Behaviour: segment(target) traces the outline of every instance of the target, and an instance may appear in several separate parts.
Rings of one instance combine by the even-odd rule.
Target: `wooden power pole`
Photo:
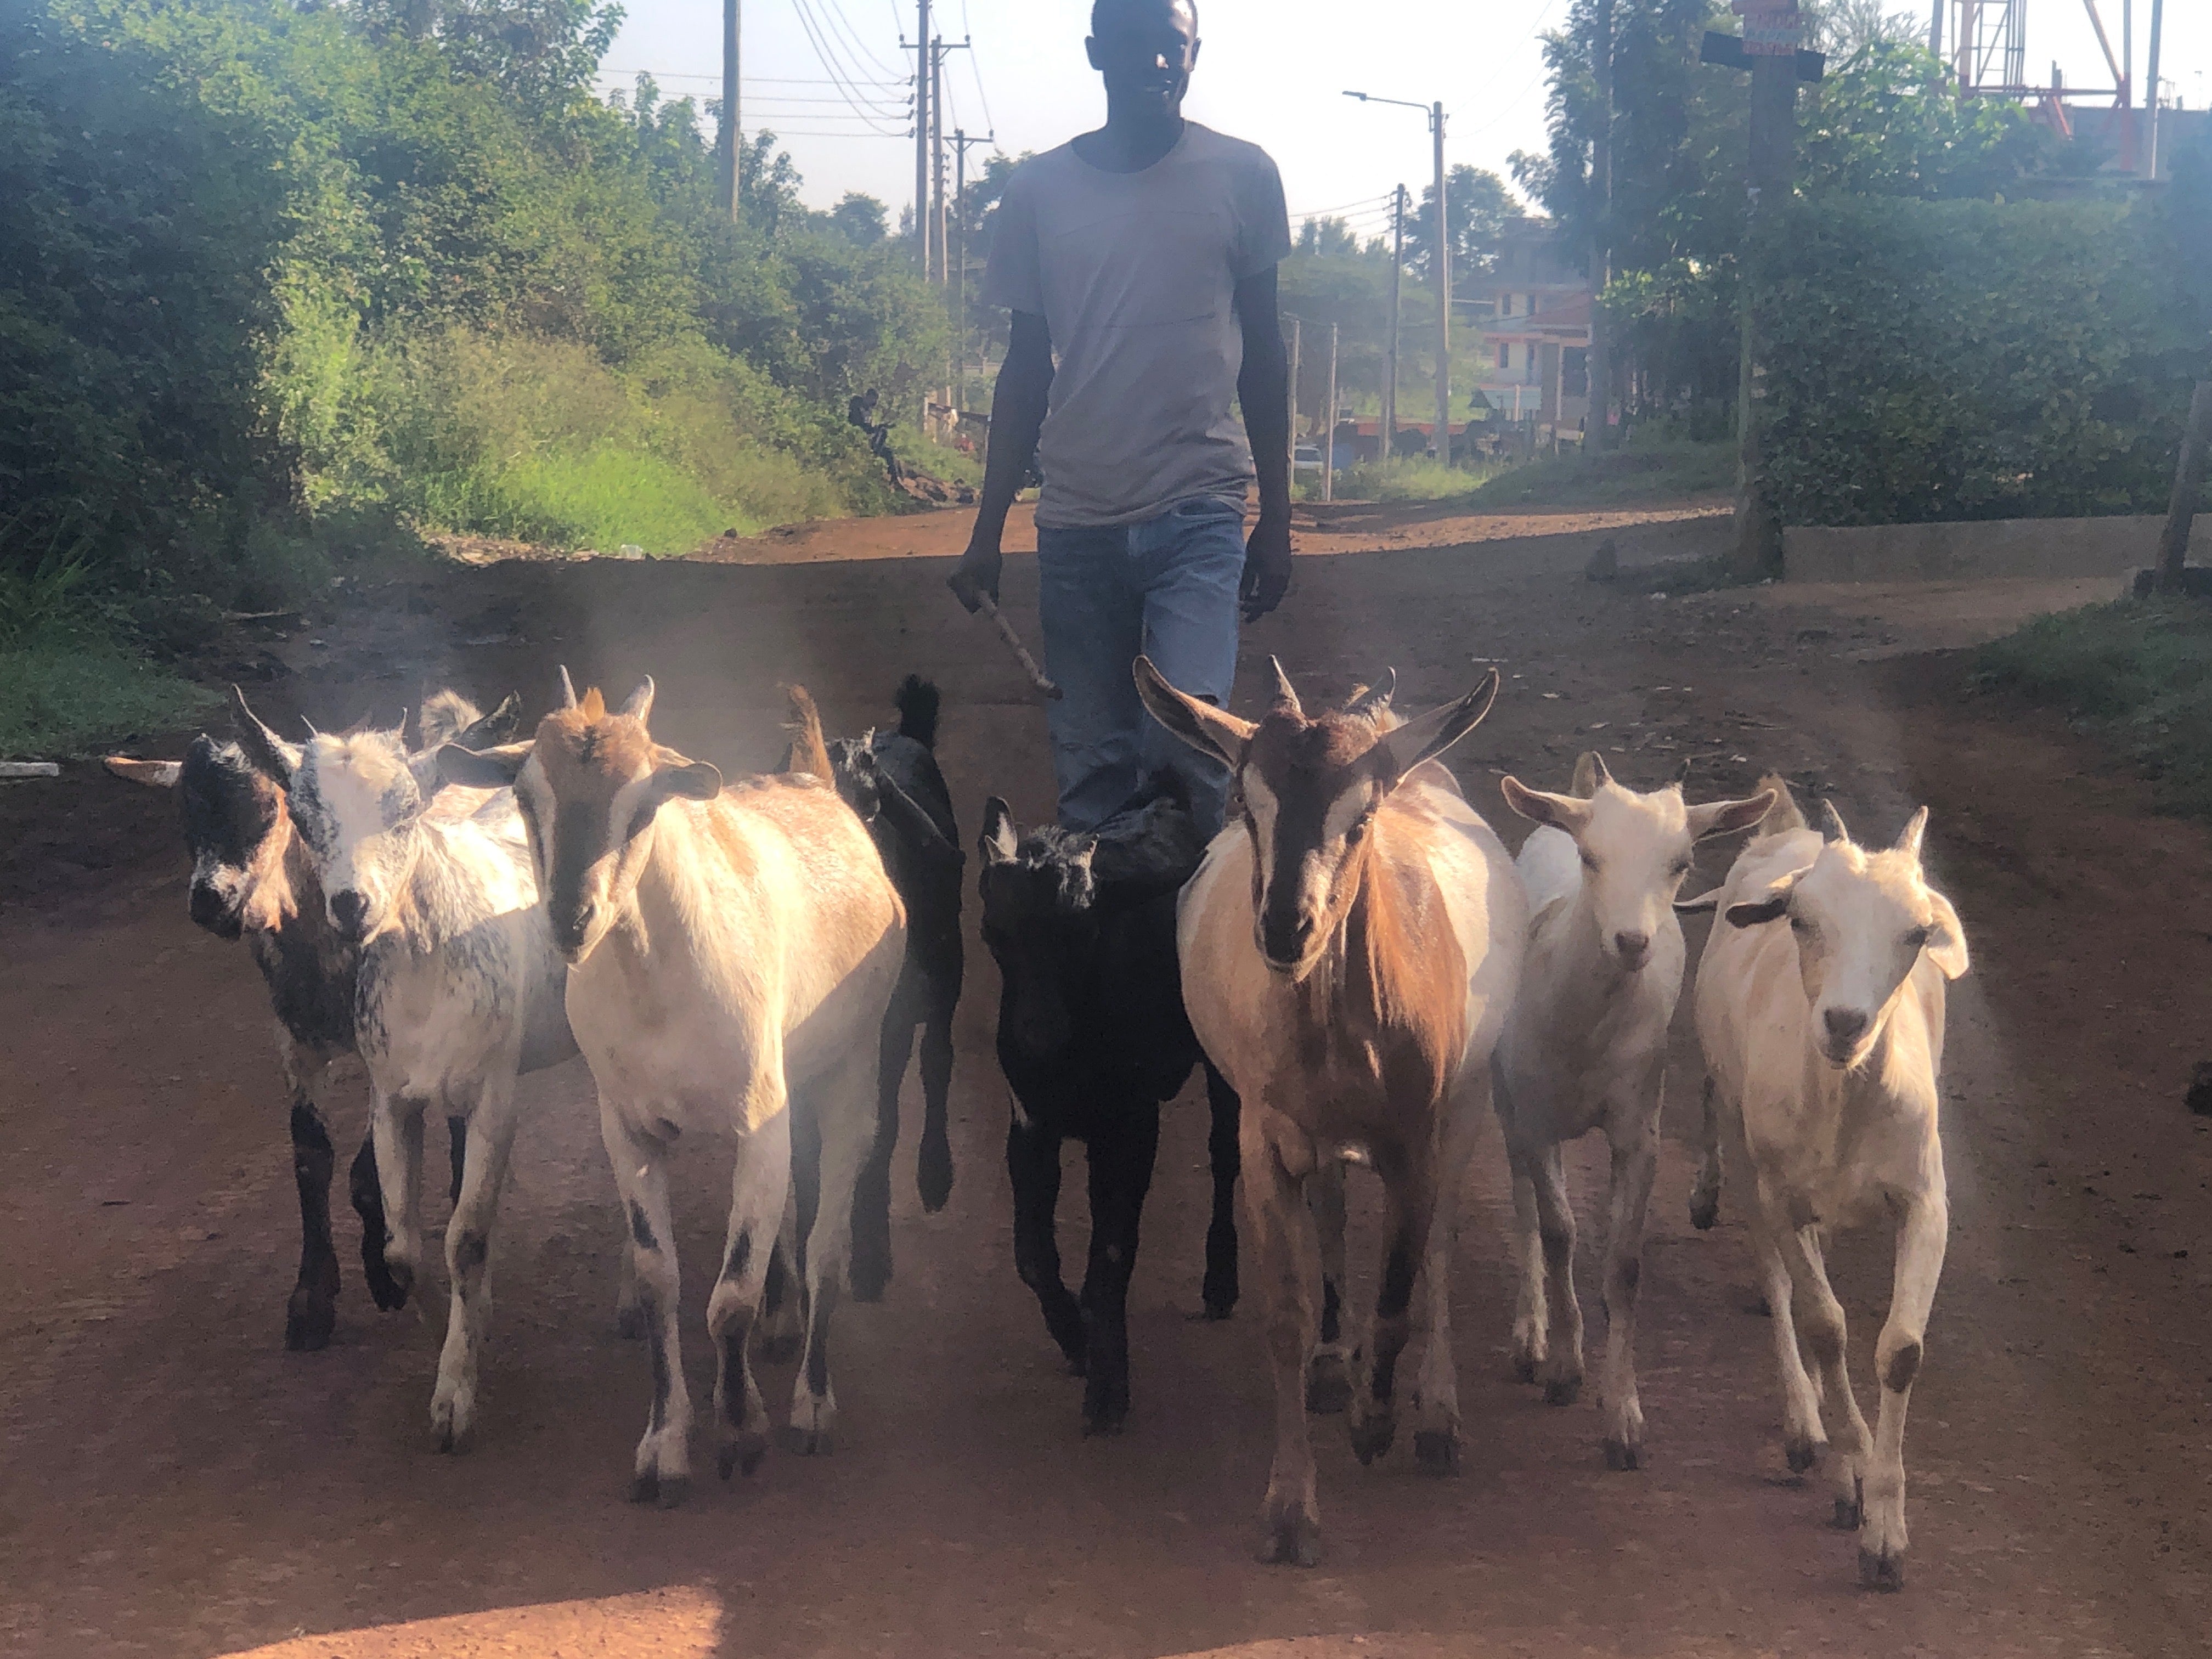
[[[1612,157],[1614,112],[1612,17],[1613,0],[1595,0],[1595,35],[1593,53],[1598,95],[1598,130],[1593,148],[1592,174],[1594,208],[1589,261],[1593,297],[1586,369],[1589,433],[1599,450],[1611,448],[1612,358],[1609,324],[1602,298],[1610,276],[1609,246],[1612,201]]]
[[[2196,506],[2203,492],[2207,471],[2208,450],[2212,450],[2212,381],[2200,381],[2196,385],[2185,429],[2167,515],[2160,542],[2158,586],[2162,592],[2178,592],[2183,589],[2185,564]]]
[[[742,156],[740,58],[741,22],[741,0],[724,0],[721,120],[718,143],[718,180],[721,209],[733,222],[739,217],[740,171]]]
[[[1330,354],[1322,437],[1322,499],[1324,502],[1333,501],[1334,464],[1334,436],[1336,421],[1339,325],[1332,322],[1330,332]]]
[[[931,50],[931,0],[917,0],[918,34],[915,48],[915,179],[913,221],[918,268],[927,280],[931,270],[930,210],[931,100],[933,56]]]
[[[1802,49],[1802,20],[1794,0],[1731,0],[1746,21],[1741,37],[1709,32],[1704,38],[1701,61],[1751,70],[1747,219],[1742,258],[1738,398],[1739,470],[1735,514],[1735,540],[1729,562],[1733,574],[1747,580],[1776,575],[1782,570],[1782,527],[1769,491],[1763,461],[1759,370],[1760,307],[1766,298],[1764,217],[1779,211],[1793,184],[1796,89],[1801,81],[1818,81],[1825,71],[1822,54]]]
[[[1294,317],[1291,320],[1291,331],[1288,392],[1290,437],[1288,441],[1291,483],[1296,485],[1297,422],[1298,408],[1297,385],[1301,362],[1302,326],[1300,319]]]
[[[1437,100],[1431,112],[1434,157],[1434,185],[1437,210],[1435,256],[1439,307],[1437,342],[1435,455],[1439,462],[1448,465],[1451,459],[1450,407],[1451,404],[1449,349],[1450,344],[1451,276],[1445,150],[1445,112],[1441,100]]]
[[[1387,365],[1379,428],[1381,438],[1381,462],[1387,466],[1394,460],[1398,425],[1396,400],[1400,369],[1401,307],[1404,253],[1404,225],[1407,191],[1402,184],[1397,186],[1393,198],[1393,248]]]

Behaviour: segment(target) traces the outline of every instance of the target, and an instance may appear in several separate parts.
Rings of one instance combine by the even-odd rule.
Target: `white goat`
[[[562,1006],[563,964],[552,946],[513,795],[499,792],[466,817],[425,811],[429,757],[409,755],[398,729],[314,736],[304,745],[290,745],[258,721],[234,688],[241,746],[250,760],[283,788],[293,824],[313,859],[331,929],[360,952],[355,1007],[356,1043],[371,1079],[371,1128],[389,1230],[384,1260],[391,1282],[403,1301],[422,1268],[421,1175],[425,1111],[433,1105],[465,1123],[465,1158],[445,1243],[451,1288],[448,1323],[430,1413],[440,1449],[463,1450],[473,1431],[490,1308],[488,1268],[490,1240],[517,1124],[517,1074],[558,1063],[576,1053]]]
[[[679,1352],[678,1269],[665,1163],[670,1147],[686,1131],[734,1131],[738,1143],[726,1244],[708,1313],[719,1363],[714,1403],[720,1474],[752,1473],[766,1448],[765,1414],[746,1352],[793,1180],[794,1133],[819,1138],[815,1180],[800,1182],[807,1296],[804,1359],[794,1387],[790,1439],[803,1452],[827,1452],[835,1415],[827,1348],[830,1321],[847,1276],[855,1180],[874,1140],[881,1030],[905,952],[905,913],[865,825],[821,778],[753,778],[726,790],[718,770],[656,744],[647,729],[654,692],[649,678],[617,713],[592,690],[578,703],[563,673],[564,705],[544,719],[532,742],[483,751],[442,750],[447,778],[465,783],[513,782],[530,831],[554,939],[568,963],[567,1007],[600,1093],[602,1135],[630,1224],[632,1265],[647,1323],[654,1385],[648,1425],[635,1453],[631,1498],[672,1506],[689,1490],[691,1410]]]
[[[1836,1524],[1858,1531],[1860,1580],[1869,1588],[1901,1589],[1907,1543],[1902,1443],[1910,1392],[1922,1360],[1926,1324],[1945,1253],[1948,1218],[1938,1107],[1947,982],[1968,970],[1967,941],[1951,903],[1926,884],[1920,859],[1928,809],[1917,811],[1892,849],[1870,852],[1851,842],[1831,806],[1831,839],[1808,829],[1780,779],[1768,778],[1782,800],[1718,891],[1682,908],[1721,909],[1698,975],[1694,1009],[1722,1127],[1753,1200],[1749,1219],[1770,1307],[1784,1397],[1785,1450],[1792,1470],[1809,1469],[1824,1443],[1823,1410],[1835,1446]],[[1875,1351],[1881,1392],[1877,1431],[1870,1438],[1846,1371],[1844,1314],[1826,1276],[1822,1241],[1835,1228],[1886,1221],[1897,1230],[1893,1299]],[[1817,1396],[1798,1351],[1799,1325],[1821,1379]]]
[[[1573,1281],[1575,1227],[1561,1157],[1562,1144],[1601,1127],[1612,1152],[1603,1286],[1607,1328],[1601,1386],[1607,1465],[1617,1470],[1640,1467],[1644,1429],[1634,1369],[1634,1337],[1646,1212],[1656,1164],[1668,1029],[1680,995],[1686,952],[1672,906],[1699,839],[1748,828],[1776,803],[1771,791],[1747,799],[1687,805],[1678,787],[1643,794],[1616,785],[1595,752],[1579,762],[1571,797],[1533,792],[1509,775],[1501,788],[1514,811],[1538,823],[1516,860],[1532,913],[1520,993],[1498,1051],[1496,1103],[1511,1163],[1520,1289],[1511,1353],[1522,1381],[1543,1380],[1547,1401],[1560,1406],[1576,1399],[1583,1376],[1583,1318]]]
[[[1457,1469],[1459,1426],[1449,1316],[1449,1257],[1459,1188],[1491,1095],[1490,1060],[1517,981],[1525,924],[1522,892],[1502,845],[1434,758],[1480,722],[1497,692],[1496,673],[1469,696],[1401,725],[1370,696],[1310,719],[1278,665],[1275,704],[1256,726],[1175,690],[1140,656],[1135,674],[1145,706],[1181,739],[1229,764],[1239,815],[1216,840],[1182,896],[1178,935],[1185,1003],[1203,1048],[1241,1097],[1242,1182],[1276,1401],[1276,1444],[1263,1515],[1262,1560],[1314,1565],[1321,1554],[1315,1466],[1304,1401],[1322,1265],[1307,1190],[1348,1144],[1362,1147],[1387,1191],[1389,1225],[1370,1351],[1355,1353],[1348,1429],[1363,1462],[1386,1452],[1395,1434],[1395,1367],[1409,1336],[1416,1279],[1424,1279],[1428,1329],[1415,1411],[1415,1460],[1435,1474]]]

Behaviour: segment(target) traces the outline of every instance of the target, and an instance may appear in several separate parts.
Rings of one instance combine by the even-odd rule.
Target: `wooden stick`
[[[975,595],[981,612],[989,619],[1013,653],[1035,689],[1049,700],[1060,700],[1065,696],[1060,687],[1047,678],[1012,625],[1003,616],[989,594],[978,591]]]

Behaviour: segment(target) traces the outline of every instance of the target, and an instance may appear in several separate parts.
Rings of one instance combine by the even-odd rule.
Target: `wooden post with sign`
[[[1763,265],[1760,216],[1778,211],[1794,180],[1795,94],[1799,82],[1823,78],[1824,56],[1801,48],[1805,26],[1796,0],[1731,0],[1731,8],[1745,19],[1741,37],[1710,32],[1704,37],[1701,61],[1751,71],[1746,231],[1743,246],[1738,397],[1739,470],[1735,504],[1735,540],[1728,560],[1732,574],[1747,580],[1780,574],[1782,565],[1781,524],[1766,484],[1762,448],[1759,308],[1770,283]]]

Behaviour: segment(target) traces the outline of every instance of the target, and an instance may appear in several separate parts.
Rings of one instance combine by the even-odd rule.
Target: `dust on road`
[[[1420,1478],[1404,1449],[1364,1471],[1333,1426],[1318,1435],[1328,1560],[1304,1575],[1249,1561],[1270,1421],[1255,1320],[1195,1322],[1206,1195],[1202,1103],[1170,1109],[1131,1306],[1134,1412],[1118,1440],[1078,1436],[1078,1395],[1012,1268],[989,957],[972,943],[951,1125],[959,1176],[950,1209],[926,1218],[913,1198],[914,1092],[895,1179],[896,1278],[888,1301],[841,1319],[836,1455],[790,1458],[666,1514],[623,1501],[648,1387],[642,1352],[615,1338],[612,1192],[580,1066],[525,1081],[532,1108],[495,1249],[495,1345],[477,1449],[440,1458],[426,1433],[436,1340],[416,1314],[376,1315],[350,1254],[334,1343],[313,1356],[281,1350],[297,1224],[263,989],[244,952],[190,927],[171,802],[95,775],[0,793],[0,1647],[34,1656],[218,1656],[278,1642],[287,1659],[441,1654],[1162,1656],[1266,1640],[1269,1655],[2201,1654],[2208,1620],[2212,1132],[2181,1111],[2212,956],[2204,832],[2147,815],[2142,790],[2036,716],[1968,695],[1955,645],[1990,623],[1969,601],[1769,592],[1660,599],[1665,572],[1600,587],[1580,572],[1607,535],[1631,566],[1698,550],[1711,519],[1547,522],[1455,544],[1413,514],[1312,526],[1291,604],[1248,632],[1241,702],[1258,697],[1268,653],[1323,694],[1395,663],[1409,708],[1459,694],[1494,659],[1508,677],[1497,714],[1452,757],[1469,793],[1516,843],[1493,775],[1561,787],[1580,748],[1600,747],[1624,781],[1741,793],[1766,766],[1834,794],[1869,837],[1932,803],[1931,866],[1965,915],[1977,966],[1956,989],[1945,1105],[1955,1228],[1908,1438],[1915,1578],[1902,1596],[1863,1595],[1822,1487],[1784,1478],[1768,1349],[1738,1225],[1688,1229],[1686,1162],[1670,1139],[1654,1200],[1642,1340],[1649,1468],[1607,1474],[1593,1403],[1553,1410],[1507,1378],[1503,1179],[1493,1136],[1471,1179],[1455,1312],[1468,1447],[1456,1482]],[[1032,818],[1050,806],[1042,715],[1010,658],[941,591],[965,514],[805,530],[781,563],[505,563],[410,574],[345,599],[325,625],[228,646],[265,713],[390,719],[428,682],[544,701],[556,662],[615,690],[657,677],[656,734],[728,769],[773,761],[784,679],[808,683],[837,730],[883,720],[896,678],[915,669],[945,689],[943,761],[969,836],[988,791]],[[677,1161],[689,1328],[697,1330],[725,1206],[726,1157],[709,1146]],[[1862,1380],[1887,1289],[1887,1250],[1859,1242],[1837,1264]],[[1573,1159],[1586,1255],[1597,1233],[1595,1147]],[[1034,570],[1010,560],[1007,608],[1034,630]],[[1695,1095],[1695,1054],[1678,1042],[1668,1128]],[[1083,1229],[1080,1182],[1069,1183],[1064,1241]]]

